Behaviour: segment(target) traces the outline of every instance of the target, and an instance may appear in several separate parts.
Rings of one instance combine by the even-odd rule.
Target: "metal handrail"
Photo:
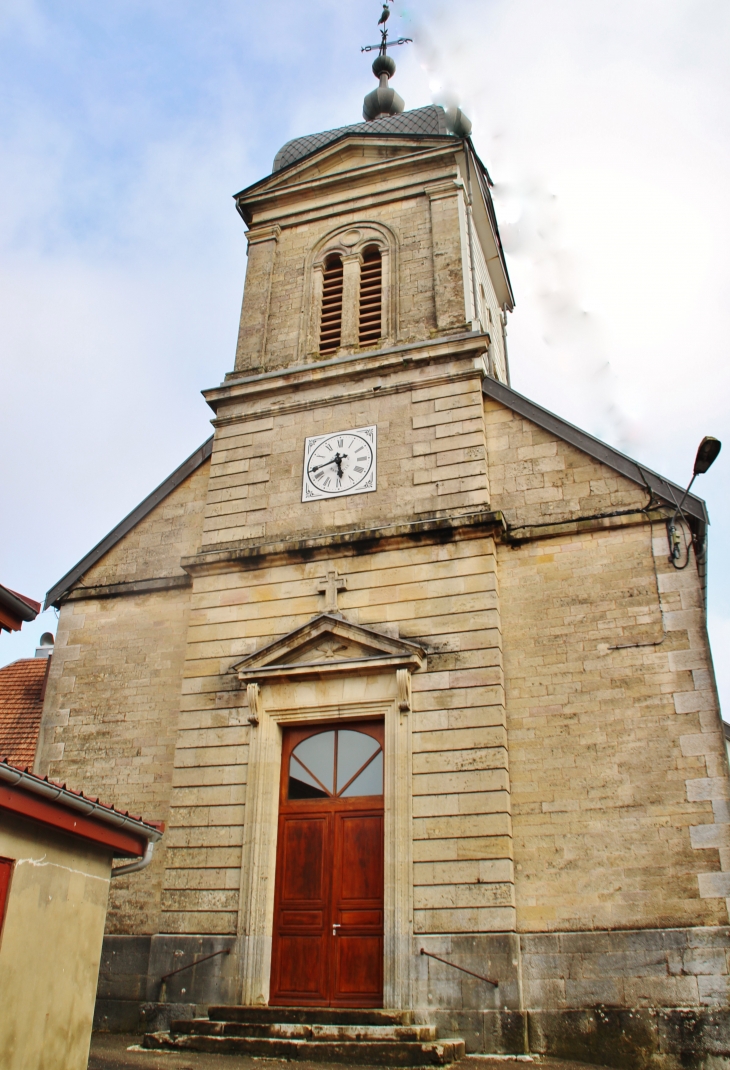
[[[216,956],[230,954],[231,948],[224,948],[195,960],[164,975],[160,979],[162,983],[166,982],[169,978],[177,974],[193,967]]]
[[[498,982],[479,974],[464,967],[444,959],[439,956],[427,951],[422,947],[419,954],[425,955],[481,980],[495,987],[498,987]]]

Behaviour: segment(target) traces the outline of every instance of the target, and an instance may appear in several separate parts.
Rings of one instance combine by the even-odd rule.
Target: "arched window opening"
[[[378,341],[382,334],[382,260],[380,251],[375,245],[365,249],[360,278],[359,328],[359,342],[360,346],[371,344]]]
[[[336,729],[317,733],[307,738],[295,747],[290,758],[288,789],[288,799],[320,799],[383,795],[383,754],[381,745],[373,736],[356,730]]]
[[[343,281],[343,264],[340,256],[333,256],[328,258],[325,264],[323,275],[323,288],[320,331],[320,354],[324,355],[334,353],[341,344],[342,316]]]

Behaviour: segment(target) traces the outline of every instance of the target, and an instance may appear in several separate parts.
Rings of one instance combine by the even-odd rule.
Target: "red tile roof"
[[[19,767],[33,767],[40,726],[46,677],[50,662],[47,658],[20,659],[0,669],[0,757]]]

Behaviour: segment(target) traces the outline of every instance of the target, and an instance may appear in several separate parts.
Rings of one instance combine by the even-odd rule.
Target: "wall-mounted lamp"
[[[706,473],[719,455],[722,445],[720,440],[711,436],[705,436],[698,447],[693,469],[693,475],[673,516],[667,525],[670,553],[670,562],[678,569],[684,569],[689,562],[689,547],[687,547],[687,555],[684,565],[678,565],[681,553],[682,534],[676,523],[678,516],[687,524],[682,508],[697,475]]]

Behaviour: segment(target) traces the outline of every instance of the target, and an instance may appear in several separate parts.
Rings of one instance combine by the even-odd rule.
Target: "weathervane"
[[[388,38],[387,22],[390,16],[390,9],[388,5],[394,0],[385,0],[380,18],[377,25],[382,27],[381,31],[381,43],[362,47],[360,52],[370,52],[377,49],[382,57],[387,54]],[[412,43],[412,39],[405,37],[401,37],[394,41],[390,42],[391,47],[408,43]]]
[[[395,72],[396,66],[392,58],[387,55],[388,43],[392,46],[412,43],[412,39],[404,37],[388,42],[387,23],[391,13],[389,5],[394,0],[385,0],[378,24],[380,28],[381,40],[379,44],[361,47],[361,52],[370,52],[377,49],[379,53],[372,65],[373,74],[379,79],[379,87],[365,97],[363,108],[363,116],[367,122],[382,117],[397,115],[403,111],[404,103],[402,99],[389,85],[389,80]]]

